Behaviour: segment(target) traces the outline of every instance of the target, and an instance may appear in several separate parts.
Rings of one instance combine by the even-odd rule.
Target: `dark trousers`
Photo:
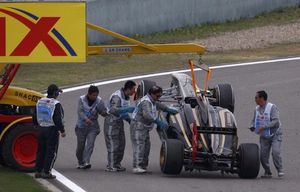
[[[41,172],[50,173],[55,161],[57,156],[57,152],[59,141],[59,133],[55,127],[39,127],[38,134],[38,145],[36,163],[36,170],[37,172]]]

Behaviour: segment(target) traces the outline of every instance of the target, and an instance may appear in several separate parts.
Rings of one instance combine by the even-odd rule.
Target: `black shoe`
[[[43,179],[55,179],[56,177],[57,176],[50,174],[52,173],[44,173],[42,176]]]
[[[84,169],[90,169],[91,168],[91,164],[86,163],[83,168]]]
[[[272,178],[272,174],[270,173],[266,173],[265,171],[264,175],[263,175],[260,177],[264,179],[268,179]]]
[[[118,165],[114,167],[116,168],[118,172],[122,172],[126,171],[126,168],[121,166],[122,165]]]
[[[36,172],[34,175],[35,178],[42,178],[42,173],[40,172]]]
[[[107,166],[105,170],[107,172],[116,172],[119,170],[117,168],[113,167],[111,167]]]

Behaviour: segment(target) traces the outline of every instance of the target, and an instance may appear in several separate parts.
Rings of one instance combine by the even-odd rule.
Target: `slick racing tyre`
[[[137,92],[135,96],[135,98],[136,100],[141,98],[147,94],[149,90],[152,86],[156,85],[156,82],[148,80],[142,80],[140,84],[139,84],[137,88]]]
[[[245,144],[241,144],[238,149],[238,159],[239,163],[238,170],[239,168],[238,174],[240,178],[252,179],[256,178],[259,172],[260,168],[259,149],[258,144],[246,143]]]
[[[231,85],[229,84],[217,84],[214,89],[214,97],[216,98],[216,102],[213,105],[222,107],[227,109],[233,113],[234,111],[235,103],[235,99],[233,90]]]
[[[183,166],[184,154],[184,147],[181,141],[180,141],[176,139],[167,139],[165,140],[164,140],[161,147],[160,156],[160,164],[161,170],[164,174],[168,174],[175,175],[180,174],[181,171]]]

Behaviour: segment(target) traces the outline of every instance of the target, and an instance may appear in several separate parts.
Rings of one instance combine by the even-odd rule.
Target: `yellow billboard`
[[[86,2],[52,2],[28,3],[24,2],[22,3],[0,3],[0,63],[32,63],[55,62],[86,62],[86,57]]]

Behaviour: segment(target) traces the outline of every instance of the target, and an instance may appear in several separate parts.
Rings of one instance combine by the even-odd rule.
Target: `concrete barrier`
[[[200,25],[198,24],[208,23],[223,22],[229,20],[235,20],[240,18],[251,17],[263,12],[267,12],[281,8],[300,5],[300,0],[99,0],[88,2],[88,22],[94,23],[125,35],[146,34],[187,26]],[[89,39],[90,43],[97,43],[111,39],[110,37],[93,32],[89,32]]]

